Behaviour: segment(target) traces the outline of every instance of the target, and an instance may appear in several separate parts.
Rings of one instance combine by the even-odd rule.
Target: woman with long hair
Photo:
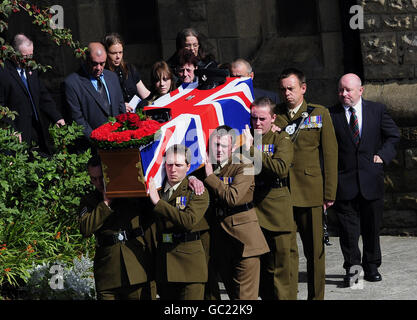
[[[172,71],[168,65],[165,61],[161,60],[154,63],[151,69],[151,73],[150,75],[152,90],[148,97],[144,99],[139,103],[138,107],[142,108],[142,107],[153,104],[154,101],[160,97],[170,92],[176,88],[175,83],[174,75]]]
[[[124,43],[120,35],[116,33],[112,33],[105,36],[103,43],[107,52],[107,63],[106,65],[108,69],[116,73],[119,77],[120,84],[122,89],[127,111],[132,111],[137,107],[128,104],[135,95],[142,99],[143,99],[149,96],[150,92],[143,83],[140,75],[136,68],[131,64],[125,62],[123,58],[124,50]]]
[[[178,61],[177,56],[181,49],[187,49],[193,52],[195,56],[199,59],[199,63],[198,68],[202,69],[207,68],[213,68],[217,67],[217,63],[214,56],[206,51],[207,50],[204,37],[193,28],[185,28],[177,34],[176,41],[176,51],[172,57],[168,61],[168,63],[173,70],[178,66],[174,64]]]

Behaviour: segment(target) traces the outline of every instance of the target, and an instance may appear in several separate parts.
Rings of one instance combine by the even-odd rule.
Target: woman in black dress
[[[107,68],[116,73],[119,77],[120,84],[123,92],[124,99],[126,106],[126,110],[132,112],[136,107],[136,105],[132,106],[128,104],[135,95],[142,99],[143,99],[149,96],[150,92],[143,83],[140,75],[136,68],[131,64],[126,63],[123,58],[123,54],[124,44],[122,38],[116,33],[112,33],[105,36],[104,41],[103,40],[107,53]]]

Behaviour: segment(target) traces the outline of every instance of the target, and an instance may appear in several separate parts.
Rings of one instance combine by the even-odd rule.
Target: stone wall
[[[368,80],[377,80],[384,81],[387,79],[416,79],[417,55],[417,0],[361,0],[360,2],[364,9],[365,18],[364,21],[364,29],[361,33],[362,48],[365,70],[365,78]]]
[[[192,27],[198,30],[207,37],[209,48],[215,55],[218,63],[227,63],[239,57],[247,59],[251,62],[255,72],[254,85],[268,90],[277,91],[278,85],[277,76],[285,67],[298,67],[306,73],[309,87],[307,95],[309,100],[326,105],[330,105],[335,102],[337,81],[343,72],[343,56],[338,1],[332,0],[315,0],[316,11],[311,13],[315,18],[320,29],[317,34],[282,36],[278,27],[279,1],[271,0],[186,0],[158,0],[162,50],[162,54],[165,59],[169,58],[175,50],[175,39],[177,32],[186,27]],[[293,12],[295,18],[297,13]]]
[[[330,0],[316,0],[316,11],[310,13],[316,20],[320,30],[315,34],[283,35],[278,27],[279,1],[267,0],[265,4],[265,13],[264,18],[262,43],[252,60],[255,73],[254,85],[270,90],[277,91],[278,87],[278,76],[284,68],[295,67],[303,71],[307,78],[307,90],[306,97],[307,101],[329,106],[336,102],[337,84],[338,79],[343,73],[343,45],[341,29],[340,11],[338,1]],[[296,19],[296,13],[290,12],[286,14],[294,14],[293,18]]]
[[[183,29],[189,27],[193,27],[205,36],[208,42],[208,48],[215,56],[218,62],[229,62],[238,56],[245,57],[252,56],[255,52],[259,44],[261,38],[260,27],[262,20],[262,6],[259,0],[230,0],[226,1],[218,0],[194,0],[190,1],[178,0],[158,0],[158,4],[160,19],[160,27],[163,59],[168,59],[175,51],[175,39],[178,32]]]
[[[417,128],[413,127],[401,127],[401,141],[399,146],[398,155],[385,171],[385,207],[382,233],[386,234],[417,235],[417,138]]]

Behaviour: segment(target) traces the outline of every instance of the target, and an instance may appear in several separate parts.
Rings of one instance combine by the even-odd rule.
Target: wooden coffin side
[[[146,188],[139,149],[122,149],[120,150],[99,150],[99,154],[101,158],[106,195],[110,198],[129,197],[147,197]]]

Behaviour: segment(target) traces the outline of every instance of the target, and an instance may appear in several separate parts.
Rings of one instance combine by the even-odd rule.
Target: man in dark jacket
[[[78,72],[70,74],[65,80],[65,91],[66,101],[71,111],[72,119],[84,127],[84,136],[88,139],[92,131],[101,125],[108,121],[109,116],[116,116],[126,111],[122,90],[117,76],[114,72],[104,69],[107,56],[104,46],[101,43],[93,42],[88,45],[87,61]]]
[[[16,111],[18,115],[13,121],[7,120],[10,124],[18,133],[20,140],[30,144],[35,143],[37,149],[43,153],[52,153],[53,149],[49,140],[48,123],[44,120],[44,115],[48,116],[49,120],[58,125],[65,125],[65,121],[58,110],[54,101],[46,88],[40,79],[37,71],[26,67],[23,63],[22,59],[31,59],[34,48],[33,42],[29,38],[22,34],[17,34],[14,39],[13,45],[15,50],[22,55],[21,59],[16,58],[12,60],[5,61],[4,69],[0,68],[0,105],[9,107],[12,111]]]
[[[350,286],[354,277],[354,271],[364,270],[364,279],[373,282],[383,280],[377,268],[381,265],[381,251],[379,237],[379,230],[381,225],[383,209],[384,181],[383,167],[389,163],[396,155],[395,147],[401,137],[398,128],[388,113],[385,105],[362,99],[363,88],[359,77],[354,74],[346,74],[339,80],[339,104],[330,108],[330,112],[334,126],[338,144],[338,182],[335,208],[341,225],[340,236],[340,242],[344,260],[344,267],[346,271],[345,282],[346,286]],[[363,251],[362,260],[358,243],[359,235],[362,235],[363,245]]]

